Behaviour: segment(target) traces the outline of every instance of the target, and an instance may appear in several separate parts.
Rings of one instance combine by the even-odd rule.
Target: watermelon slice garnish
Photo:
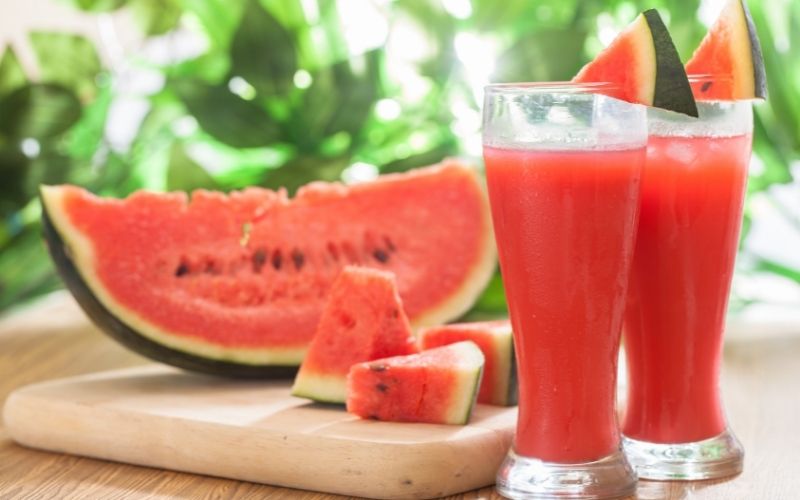
[[[385,421],[447,424],[466,424],[474,407],[484,364],[484,356],[476,344],[470,341],[464,341],[410,355],[392,357],[354,365],[350,370],[347,381],[347,411],[361,417]]]
[[[585,65],[573,79],[574,83],[589,83],[606,82],[612,84],[615,88],[605,93],[623,100],[678,112],[697,117],[697,108],[687,76],[671,37],[657,11],[651,9],[642,13],[615,38],[613,42],[592,61]]]
[[[729,0],[713,25],[686,65],[686,72],[691,75],[704,75],[692,84],[696,100],[709,100],[766,99],[767,95],[766,73],[760,44],[752,18],[744,0]]]

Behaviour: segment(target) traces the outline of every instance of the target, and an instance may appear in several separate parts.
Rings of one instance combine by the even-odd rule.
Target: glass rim
[[[496,83],[485,85],[483,90],[487,94],[517,94],[540,93],[554,93],[593,94],[616,90],[621,88],[618,84],[611,82],[582,82],[560,81],[550,81],[546,82],[526,82]]]

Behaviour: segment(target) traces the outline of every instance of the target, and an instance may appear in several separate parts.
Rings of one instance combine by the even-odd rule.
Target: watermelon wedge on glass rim
[[[89,317],[102,330],[137,353],[180,368],[226,376],[247,377],[293,376],[315,331],[329,287],[342,268],[351,263],[396,273],[399,292],[412,326],[436,324],[458,317],[472,305],[494,272],[496,261],[487,199],[481,181],[473,170],[453,160],[402,174],[385,175],[372,182],[350,186],[317,182],[300,189],[293,199],[284,192],[253,188],[227,194],[197,190],[194,194],[138,192],[123,200],[102,198],[74,186],[42,186],[41,191],[44,235],[54,262],[65,283]]]
[[[760,44],[751,15],[744,0],[729,0],[684,68],[690,76],[696,100],[726,100],[767,99],[767,85],[765,68]]]
[[[576,83],[610,83],[614,88],[608,92],[609,95],[626,101],[660,108],[697,117],[698,113],[687,76],[671,37],[657,11],[650,9],[642,13],[615,38],[612,43],[593,60],[584,66],[572,80]]]

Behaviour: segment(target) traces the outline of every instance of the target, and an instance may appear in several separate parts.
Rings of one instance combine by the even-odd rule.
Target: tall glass
[[[615,409],[615,387],[618,349],[635,235],[641,173],[645,161],[646,131],[645,109],[594,92],[613,93],[614,89],[604,84],[564,84],[493,85],[486,87],[483,124],[484,158],[495,232],[510,315],[514,330],[519,381],[519,412],[515,442],[497,476],[497,490],[509,498],[611,498],[633,494],[636,478],[622,451]]]
[[[650,133],[646,167],[643,179],[639,228],[625,320],[624,338],[629,377],[627,405],[623,422],[626,452],[641,478],[685,480],[719,478],[742,471],[743,449],[728,428],[721,402],[719,383],[724,322],[741,224],[744,193],[751,148],[752,126],[751,102],[732,102],[698,102],[699,120],[654,109],[648,110]]]

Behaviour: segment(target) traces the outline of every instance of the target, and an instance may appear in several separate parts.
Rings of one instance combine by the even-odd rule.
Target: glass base
[[[626,497],[634,494],[636,487],[636,476],[623,453],[618,451],[597,461],[574,464],[553,463],[517,455],[512,447],[497,474],[496,487],[499,494],[509,499],[601,499]]]
[[[636,440],[625,437],[623,443],[625,453],[641,479],[658,480],[701,480],[723,478],[738,474],[742,471],[744,452],[742,446],[730,430],[726,429],[723,433],[715,437],[697,442],[673,444],[662,444]]]

